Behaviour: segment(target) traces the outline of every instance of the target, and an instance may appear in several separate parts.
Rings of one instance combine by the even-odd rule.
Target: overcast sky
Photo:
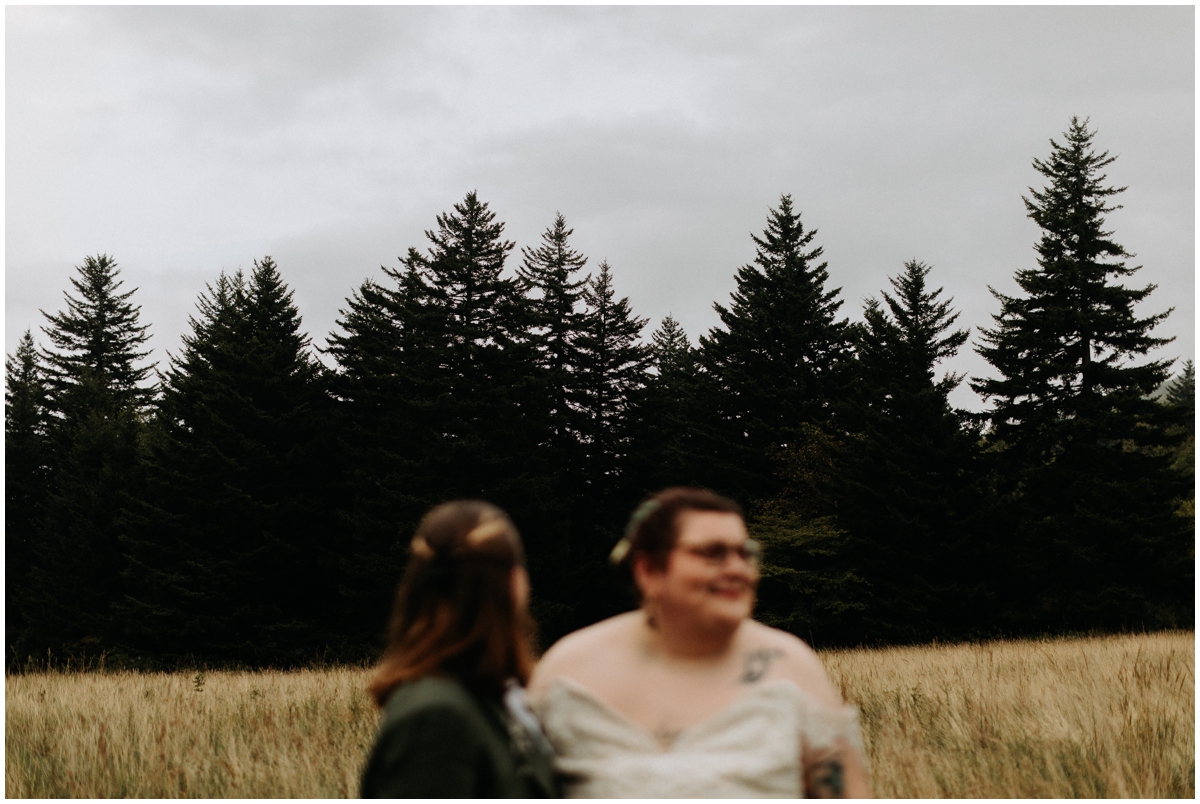
[[[1161,356],[1194,358],[1195,144],[1193,7],[652,7],[122,7],[7,7],[6,18],[6,353],[28,327],[43,344],[41,310],[58,312],[74,268],[89,254],[113,254],[151,329],[156,360],[176,351],[199,292],[219,274],[271,254],[291,287],[313,342],[322,346],[350,292],[424,238],[436,216],[476,188],[519,246],[532,245],[561,210],[590,266],[608,259],[617,289],[654,328],[670,312],[695,339],[718,322],[712,303],[727,303],[735,269],[753,259],[753,241],[782,193],[789,193],[822,247],[850,319],[912,258],[926,262],[976,332],[999,308],[986,286],[1017,293],[1013,271],[1034,266],[1037,227],[1026,218],[1021,195],[1043,183],[1030,161],[1048,154],[1074,114],[1091,118],[1098,147],[1120,157],[1107,171],[1112,184],[1129,186],[1109,227],[1144,268],[1134,282],[1158,284],[1141,314],[1177,308],[1158,333],[1178,338]],[[990,368],[968,347],[949,367],[978,375]],[[962,388],[953,401],[979,409],[978,397]]]

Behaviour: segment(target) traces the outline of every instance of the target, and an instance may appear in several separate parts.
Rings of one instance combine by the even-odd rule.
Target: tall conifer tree
[[[522,249],[524,259],[517,272],[532,295],[529,300],[531,311],[530,329],[538,370],[538,394],[544,407],[546,443],[541,447],[542,463],[552,485],[543,496],[542,509],[547,518],[559,518],[558,526],[564,533],[574,529],[585,484],[583,461],[579,438],[581,401],[578,383],[580,352],[577,341],[585,319],[582,301],[589,276],[580,275],[588,259],[570,247],[569,238],[573,233],[560,213],[542,235],[540,247]]]
[[[741,267],[736,274],[737,289],[728,308],[714,304],[722,325],[701,338],[702,363],[707,373],[711,406],[723,432],[704,457],[715,470],[708,482],[748,504],[775,496],[780,488],[774,456],[796,442],[804,425],[821,425],[830,419],[840,370],[850,353],[848,323],[836,317],[841,304],[838,288],[827,290],[827,263],[818,261],[824,249],[812,245],[817,230],[806,231],[789,195],[783,195],[777,208],[770,211],[763,237],[753,237],[756,248],[754,264]]]
[[[11,650],[19,648],[25,633],[25,622],[21,612],[30,570],[33,564],[37,530],[45,503],[47,466],[46,417],[46,387],[43,369],[31,333],[27,330],[18,344],[14,354],[6,357],[5,368],[5,607],[6,646]]]
[[[425,233],[430,245],[424,253],[410,247],[399,269],[384,268],[392,284],[365,283],[350,300],[329,347],[339,366],[333,389],[340,402],[349,498],[348,528],[357,543],[347,571],[361,580],[357,589],[382,588],[383,612],[403,563],[406,546],[418,518],[431,506],[451,498],[482,497],[507,508],[523,531],[536,581],[547,531],[539,517],[539,502],[553,485],[538,446],[549,442],[538,368],[537,312],[525,294],[525,282],[505,274],[505,261],[515,245],[503,238],[503,225],[473,191],[449,212],[437,216],[437,227]]]
[[[1147,299],[1156,286],[1128,287],[1119,282],[1139,270],[1125,262],[1131,256],[1106,229],[1106,214],[1118,208],[1108,201],[1125,189],[1107,185],[1103,169],[1116,159],[1095,151],[1086,121],[1073,118],[1061,144],[1051,139],[1051,157],[1032,163],[1048,182],[1024,200],[1029,215],[1041,228],[1037,266],[1015,273],[1022,295],[1009,296],[993,290],[1001,308],[978,350],[1000,376],[973,380],[972,387],[992,403],[990,436],[998,449],[998,483],[1014,540],[1004,547],[1014,560],[1002,582],[1013,605],[1006,616],[1010,627],[1054,627],[1139,626],[1191,621],[1193,605],[1191,534],[1171,512],[1180,489],[1162,447],[1172,442],[1161,408],[1149,396],[1167,377],[1169,360],[1138,360],[1170,340],[1150,334],[1170,311],[1138,318],[1134,306]]]
[[[586,479],[584,517],[575,534],[579,542],[572,557],[581,573],[574,597],[580,602],[581,624],[615,613],[622,596],[613,587],[606,572],[606,558],[628,513],[644,491],[635,457],[645,443],[643,413],[651,359],[650,350],[638,340],[647,320],[634,316],[628,298],[617,299],[608,262],[600,262],[597,273],[587,283],[584,298],[588,311],[577,341],[580,353],[577,381],[580,392],[580,438]]]
[[[649,382],[645,415],[647,422],[645,447],[640,457],[644,465],[643,472],[654,488],[682,485],[698,485],[704,473],[695,464],[696,445],[693,431],[701,425],[697,407],[700,390],[700,375],[697,350],[691,345],[683,327],[669,314],[663,318],[658,329],[652,334],[650,347],[655,374]]]
[[[568,444],[575,443],[578,424],[574,413],[579,401],[575,398],[573,381],[579,361],[579,350],[575,343],[584,318],[582,302],[589,276],[579,275],[588,259],[571,248],[569,241],[573,231],[567,228],[565,219],[559,212],[554,222],[542,235],[542,244],[537,248],[523,248],[523,263],[517,272],[535,295],[530,300],[538,359],[549,395],[548,403],[555,451],[569,451]]]
[[[578,340],[580,350],[579,385],[581,390],[582,436],[591,496],[598,504],[606,507],[611,490],[619,486],[622,475],[626,472],[633,445],[632,439],[636,420],[640,412],[651,359],[649,349],[640,343],[639,336],[647,321],[633,315],[628,298],[616,299],[609,265],[602,261],[598,274],[589,281],[586,290],[587,318]]]
[[[130,302],[134,289],[122,293],[117,264],[109,255],[88,256],[71,283],[77,295],[65,294],[67,307],[62,313],[45,315],[49,325],[43,328],[52,346],[44,352],[48,381],[50,464],[49,490],[24,609],[32,647],[68,653],[99,653],[120,641],[120,627],[112,607],[123,596],[122,575],[124,561],[119,540],[123,495],[140,484],[139,438],[143,430],[143,413],[155,390],[147,381],[153,365],[145,364],[147,327],[139,323],[139,308]]]
[[[126,608],[140,648],[167,656],[271,664],[305,661],[336,636],[329,612],[334,608],[336,576],[333,558],[336,536],[325,505],[323,480],[329,470],[321,423],[326,409],[318,364],[311,358],[298,312],[273,260],[269,256],[256,263],[250,279],[222,274],[201,298],[182,352],[166,372],[150,455],[146,488],[130,515],[131,598]]]
[[[533,317],[519,281],[504,274],[504,263],[515,244],[502,238],[504,225],[472,191],[451,213],[437,216],[437,229],[425,232],[431,244],[426,255],[411,247],[402,262],[413,276],[409,279],[420,291],[421,324],[434,351],[434,369],[429,375],[438,404],[432,412],[438,437],[434,451],[426,456],[436,485],[430,489],[434,497],[491,495],[506,498],[522,494],[516,489],[527,480],[538,424],[528,403],[536,391],[533,342],[528,334]]]
[[[952,329],[958,316],[940,289],[927,287],[928,266],[910,260],[900,275],[889,280],[894,294],[882,292],[882,301],[868,298],[856,351],[855,377],[842,408],[842,426],[854,434],[846,440],[829,494],[835,501],[838,523],[850,535],[841,560],[867,582],[861,617],[855,626],[860,639],[909,640],[960,634],[977,622],[981,591],[974,577],[980,558],[979,496],[975,483],[975,434],[949,404],[949,395],[963,378],[954,372],[937,377],[938,364],[954,356],[969,337],[969,331]]]

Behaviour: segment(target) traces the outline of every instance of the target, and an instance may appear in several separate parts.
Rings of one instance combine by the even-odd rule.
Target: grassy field
[[[873,787],[880,797],[1194,797],[1194,633],[1181,632],[1136,636],[834,652],[822,654],[832,676],[861,711]],[[13,797],[352,797],[377,718],[364,692],[366,673],[361,668],[283,673],[132,674],[113,673],[9,675],[6,679],[6,796]]]
[[[824,662],[845,696],[860,708],[874,791],[884,797],[1195,797],[1195,733],[1194,632],[1046,641],[1019,641],[950,646],[823,653]]]

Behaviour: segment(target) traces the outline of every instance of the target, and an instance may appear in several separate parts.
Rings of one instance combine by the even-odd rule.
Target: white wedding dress
[[[803,796],[801,757],[803,750],[831,747],[840,738],[862,752],[856,710],[849,705],[835,710],[821,704],[790,681],[778,680],[762,683],[707,720],[681,731],[667,748],[654,736],[622,715],[581,684],[565,678],[554,678],[533,707],[556,754],[556,764],[566,797],[631,798],[733,798],[766,797],[798,798]]]

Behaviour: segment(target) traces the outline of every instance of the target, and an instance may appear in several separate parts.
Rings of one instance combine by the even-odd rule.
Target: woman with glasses
[[[869,792],[855,709],[845,705],[813,651],[799,639],[751,620],[758,574],[759,546],[748,536],[740,507],[730,500],[699,489],[672,488],[652,496],[635,511],[624,537],[613,550],[613,562],[629,569],[640,598],[640,608],[576,632],[557,643],[538,664],[530,685],[531,700],[557,756],[556,767],[569,797],[865,797]]]

